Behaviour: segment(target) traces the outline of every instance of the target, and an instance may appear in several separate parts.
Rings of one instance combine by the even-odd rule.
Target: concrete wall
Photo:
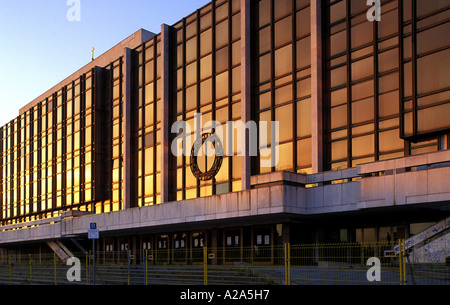
[[[439,167],[439,165],[450,160],[450,151],[439,152],[380,162],[373,163],[361,166],[361,175],[376,172],[389,171],[393,172],[382,176],[365,178],[361,180],[361,192],[363,196],[358,204],[358,208],[365,208],[385,206],[415,204],[419,203],[450,201],[450,185],[449,181],[450,173],[450,167]]]

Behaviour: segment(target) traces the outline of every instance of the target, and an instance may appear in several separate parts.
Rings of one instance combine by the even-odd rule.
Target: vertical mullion
[[[141,154],[141,166],[145,169],[141,171],[140,184],[138,184],[138,187],[141,188],[141,199],[137,198],[137,206],[139,207],[145,205],[145,170],[146,165],[145,154],[145,128],[146,124],[145,105],[146,104],[145,97],[146,93],[145,92],[146,88],[145,83],[146,85],[145,61],[146,61],[145,54],[146,53],[145,44],[142,44],[142,59],[141,70],[142,68],[141,75],[141,103],[139,106],[139,101],[137,106],[138,114],[139,116],[139,109],[141,109],[141,118],[142,124],[140,134],[138,140],[141,144],[141,151],[138,150],[138,154]]]
[[[34,120],[33,107],[29,112],[29,147],[30,145],[29,154],[29,175],[30,177],[28,185],[29,190],[28,203],[30,215],[34,213],[33,206],[33,198],[34,194],[33,181],[33,174],[34,160],[33,156],[34,152],[33,138],[34,132],[34,127],[33,120]],[[11,148],[15,147],[12,141],[11,143]],[[12,170],[11,173],[11,177],[13,177],[14,170]],[[11,134],[13,135],[15,131],[11,130]],[[13,142],[14,137],[10,138]],[[11,164],[13,164],[12,159],[11,157]],[[12,126],[14,126],[13,123]],[[10,180],[13,181],[13,179]],[[11,187],[12,188],[13,184]]]
[[[23,169],[21,165],[21,160],[22,156],[21,149],[22,135],[21,137],[22,120],[20,115],[17,119],[17,162],[16,166],[17,172],[17,188],[16,192],[17,200],[17,215],[21,221],[24,219],[20,218],[25,216],[25,210],[23,214],[20,213],[21,202],[23,198],[22,199],[20,190],[21,182],[21,177]],[[39,106],[34,106],[37,107]]]
[[[20,133],[21,127],[21,120],[20,115],[17,120],[17,133],[16,131],[17,137],[17,162],[16,166],[17,174],[16,172],[17,187],[16,191],[17,201],[17,209],[16,207],[17,212],[17,216],[20,217],[22,216],[20,212],[21,201],[20,190],[20,178],[22,169],[20,160],[21,156],[20,143],[21,145],[21,131]]]
[[[255,103],[250,103],[250,111],[251,113],[250,118],[259,123],[260,121],[260,109],[259,104],[260,96],[256,94],[256,82],[252,80],[258,79],[253,76],[259,73],[259,69],[260,51],[257,47],[259,43],[259,33],[260,29],[259,24],[259,13],[260,1],[254,4],[250,1],[251,12],[254,8],[255,13],[250,13],[252,20],[249,24],[251,28],[249,31],[251,37],[254,37],[246,47],[247,48],[251,45],[251,49],[249,53],[251,59],[246,62],[251,62],[254,68],[250,71],[252,81],[249,87],[250,87],[250,93],[244,96],[244,92],[241,92],[241,96],[247,99],[247,96],[250,96],[250,100],[254,99]],[[260,152],[259,148],[258,153],[252,158],[251,163],[252,174],[260,174]],[[241,34],[241,46],[246,39],[244,35]],[[260,131],[258,127],[257,138],[258,136],[258,148],[260,144],[259,141]],[[244,69],[245,62],[241,62],[241,69]],[[242,15],[245,14],[241,7],[241,21],[242,19]],[[252,31],[253,30],[252,26],[256,26],[256,30]],[[245,82],[247,80],[241,80],[241,82]],[[244,26],[248,26],[244,22]],[[259,81],[258,86],[259,88]]]
[[[14,164],[14,158],[13,160],[14,154],[14,121],[12,121],[10,125],[10,146],[9,163],[10,173],[9,178],[10,176],[9,189],[9,200],[8,200],[10,204],[9,211],[10,209],[10,218],[14,218],[14,202],[12,201],[14,197],[13,191],[14,181],[14,171],[15,173]]]
[[[62,130],[62,166],[62,206],[67,206],[67,177],[67,135],[68,137],[67,130],[67,103],[68,95],[67,97],[67,90],[64,96],[63,94],[62,107],[63,107]],[[74,113],[75,107],[75,95],[76,81],[72,81],[72,95],[71,97],[72,101],[71,105],[72,117],[71,121],[72,129],[72,134],[75,127]],[[79,146],[78,148],[80,159],[81,155],[81,126],[80,124],[79,137]],[[75,139],[72,135],[72,147],[71,156],[72,160],[75,160],[74,155],[74,148]],[[71,183],[72,191],[72,195],[74,191],[74,179],[72,179]],[[79,171],[79,176],[81,179],[81,160],[80,160]],[[74,202],[72,200],[71,204],[72,206]],[[81,186],[81,180],[79,180],[80,184]],[[72,163],[72,167],[75,165]]]
[[[17,144],[15,140],[14,139],[14,132],[17,131],[17,123],[13,122],[11,125],[11,156],[10,160],[11,160],[10,164],[11,170],[11,188],[10,186],[11,191],[10,192],[11,198],[10,203],[11,201],[11,216],[16,219],[17,215],[14,215],[14,176],[17,176],[17,168],[13,165],[15,164],[14,159],[14,148]]]
[[[374,113],[374,117],[373,121],[374,125],[374,161],[378,161],[379,159],[379,110],[379,98],[378,91],[379,87],[378,82],[378,31],[377,22],[373,22],[373,41],[374,49],[373,47],[374,65],[374,73],[373,77],[374,81],[374,107],[373,109]]]
[[[4,180],[3,173],[4,166],[3,161],[4,153],[3,149],[4,141],[4,135],[3,133],[4,127],[0,127],[0,225],[4,225],[3,220],[4,219],[3,212],[4,207],[3,196],[4,191],[3,188],[3,184]]]
[[[297,127],[298,122],[297,113],[297,101],[298,103],[297,94],[297,76],[296,78],[297,72],[297,43],[296,36],[297,38],[296,28],[297,30],[296,24],[297,20],[296,16],[297,10],[296,5],[296,1],[292,1],[292,97],[293,109],[292,118],[293,122],[292,126],[293,130],[292,129],[293,135],[293,171],[296,173],[298,169],[298,164],[299,162],[298,157],[297,144],[298,140]]]
[[[232,109],[233,107],[233,97],[232,99],[233,92],[232,87],[233,79],[232,75],[233,71],[232,62],[232,13],[233,10],[232,5],[232,1],[230,1],[228,7],[228,42],[227,40],[228,48],[228,115],[228,120],[233,121]],[[233,166],[232,157],[228,157],[229,181],[228,186],[229,192],[233,192]],[[213,179],[213,193],[214,195],[216,190],[215,186],[216,182],[215,176]],[[243,175],[247,174],[242,172],[241,172],[241,180]],[[241,147],[245,151],[245,147]],[[215,120],[215,115],[212,119]]]
[[[160,142],[160,149],[161,153],[158,162],[160,162],[160,175],[159,179],[161,187],[160,188],[160,203],[165,203],[171,200],[170,192],[171,190],[170,176],[171,169],[170,162],[171,160],[170,155],[170,134],[169,130],[170,120],[170,111],[169,107],[171,98],[170,95],[170,83],[172,71],[171,66],[170,50],[172,45],[171,37],[172,27],[165,25],[161,25],[160,46],[160,60],[161,64],[160,77],[161,96],[160,97],[160,107],[161,111],[160,130],[161,137]],[[156,143],[158,137],[154,137]],[[158,113],[155,110],[154,113]]]
[[[412,46],[411,50],[412,52],[412,80],[411,78],[412,84],[412,94],[413,116],[413,136],[417,135],[417,76],[416,78],[417,70],[417,62],[416,58],[417,54],[416,33],[416,0],[413,0],[411,6],[412,11],[411,14],[411,18],[412,26],[411,24]]]
[[[13,126],[12,122],[10,123],[9,124],[9,128],[8,138],[10,138],[6,141],[9,142],[8,149],[7,166],[9,170],[9,176],[7,172],[7,176],[9,179],[7,190],[7,199],[8,204],[7,208],[9,213],[9,218],[7,214],[7,219],[11,219],[13,216],[12,205],[13,205],[11,201],[12,195],[11,197],[12,181],[12,177],[13,171],[12,164],[13,139],[12,135],[13,131]]]
[[[37,125],[39,130],[37,140],[38,152],[37,161],[38,159],[37,178],[37,189],[38,195],[37,193],[38,198],[37,213],[38,211],[40,215],[41,214],[42,208],[42,204],[39,203],[41,202],[40,198],[42,195],[42,186],[41,182],[42,176],[42,169],[41,171],[42,163],[42,141],[41,137],[42,123],[42,103],[38,103],[38,109],[37,113],[38,117],[38,121]],[[21,169],[21,173],[23,170],[25,169]]]
[[[52,159],[51,161],[52,167],[52,215],[55,210],[56,210],[57,206],[56,190],[57,184],[56,177],[56,167],[57,169],[56,162],[57,158],[56,155],[57,149],[56,145],[57,141],[56,142],[57,134],[57,93],[53,93],[52,98],[52,109],[53,107],[52,114]],[[31,168],[31,157],[30,159],[30,163],[29,168]],[[30,146],[30,150],[31,152],[31,148]],[[31,134],[31,129],[30,132]]]
[[[62,107],[61,130],[61,144],[62,150],[60,158],[61,158],[61,207],[66,207],[67,202],[66,201],[66,188],[67,184],[66,177],[66,163],[67,165],[66,158],[66,152],[67,138],[66,140],[67,132],[66,110],[67,108],[67,87],[64,87],[62,94],[61,109]],[[75,102],[74,100],[75,82],[76,81],[72,81],[72,91],[71,89],[72,95],[71,97],[72,101],[72,109]],[[34,116],[32,120],[32,125],[34,126],[33,122],[34,120]],[[35,132],[33,129],[33,136]],[[34,147],[33,149],[33,155],[34,153]],[[33,162],[33,168],[35,165]],[[72,121],[73,124],[73,118]],[[34,146],[34,144],[31,145]]]
[[[45,112],[45,119],[42,120],[42,130],[44,130],[45,134],[45,138],[44,140],[43,138],[41,143],[44,148],[45,146],[45,153],[44,160],[41,161],[46,163],[45,164],[44,168],[41,173],[43,177],[42,179],[45,181],[43,189],[41,189],[41,197],[42,195],[44,202],[45,200],[45,207],[44,211],[49,209],[48,208],[48,190],[47,179],[48,175],[47,173],[48,169],[47,165],[48,157],[48,148],[47,150],[48,144],[47,146],[48,138],[48,114],[49,112],[47,111],[48,107],[48,99],[44,100],[44,105],[42,111]],[[24,144],[24,150],[25,148],[25,142]]]
[[[270,87],[271,93],[271,121],[276,121],[275,110],[275,73],[275,54],[274,31],[274,11],[275,7],[274,0],[270,0],[270,39],[271,39],[270,46],[270,56],[271,60],[270,65],[271,65],[270,70],[270,81],[271,89]],[[273,158],[272,153],[274,153],[274,146],[279,144],[271,142],[271,158]],[[275,172],[275,166],[271,167],[271,172]]]
[[[67,185],[66,174],[67,168],[67,135],[67,96],[63,100],[64,109],[63,113],[66,115],[63,115],[63,138],[65,143],[63,145],[63,161],[64,162],[63,169],[64,175],[63,173],[64,180],[63,189],[64,191],[63,200],[66,200],[67,196],[66,190],[68,186]],[[81,160],[82,152],[81,148],[82,146],[82,135],[81,114],[80,117],[80,129],[78,132],[79,144],[78,151],[80,162],[78,169],[79,175],[79,181],[80,189],[81,191],[82,180],[81,182],[82,170],[82,164]],[[75,98],[76,79],[72,85],[72,101],[71,106],[72,118],[71,122],[72,128],[72,134],[74,134],[75,128],[75,102]],[[71,157],[74,162],[75,159],[75,154],[73,153],[75,141],[75,137],[72,135],[72,148]],[[70,187],[72,188],[72,199],[74,198],[74,185],[75,187],[74,179],[72,179]],[[79,85],[80,93],[81,95],[81,81]],[[71,204],[72,206],[74,203],[72,200]],[[67,206],[67,201],[64,205]],[[73,162],[72,167],[75,165]]]
[[[111,135],[111,138],[106,140],[109,142],[110,155],[110,159],[106,161],[108,165],[108,169],[111,175],[108,179],[109,185],[107,192],[108,192],[107,198],[111,199],[110,200],[110,211],[114,210],[113,209],[113,181],[112,177],[113,167],[114,140],[113,139],[114,119],[113,108],[114,102],[113,93],[114,89],[113,85],[114,85],[113,79],[114,69],[114,63],[109,64],[108,82],[110,87],[109,92],[110,98],[109,98],[107,107],[108,107],[110,111],[110,115],[108,117],[108,122]]]
[[[21,221],[20,204],[20,174],[21,170],[20,161],[20,143],[21,139],[20,130],[21,124],[20,115],[17,119],[16,128],[16,149],[17,149],[15,167],[16,172],[15,176],[16,176],[15,180],[17,181],[17,187],[15,191],[16,195],[16,219],[18,219],[18,221]],[[38,107],[34,105],[32,112],[34,112],[34,108]]]
[[[67,187],[71,187],[72,189],[72,200],[74,197],[74,179],[72,179],[70,186],[67,185],[67,144],[68,128],[67,105],[67,96],[62,102],[63,108],[63,131],[62,135],[63,139],[63,151],[62,155],[63,169],[63,202],[66,201],[64,206],[67,206]],[[80,189],[81,191],[82,180],[81,182],[82,171],[81,173],[82,164],[81,159],[82,153],[81,149],[82,145],[82,138],[81,111],[80,114],[80,128],[78,138],[79,136],[79,143],[78,152],[80,160],[80,164],[78,168],[79,174],[79,181]],[[75,97],[76,79],[72,86],[72,101],[71,106],[72,116],[71,120],[72,130],[72,134],[74,134],[75,128]],[[73,151],[74,149],[75,138],[72,135],[72,147],[71,156],[72,160],[75,160]],[[80,91],[80,95],[81,93],[81,81],[79,84]],[[70,205],[74,204],[73,199]],[[72,162],[72,169],[74,165]],[[80,104],[81,102],[81,96],[80,97]]]
[[[80,162],[79,169],[79,186],[78,195],[80,199],[78,203],[74,201],[75,195],[75,188],[74,179],[72,179],[72,186],[71,184],[72,191],[71,196],[72,200],[71,204],[72,208],[70,209],[79,209],[74,205],[78,205],[84,201],[84,192],[83,190],[84,182],[84,135],[85,131],[83,121],[84,123],[83,100],[83,80],[81,75],[79,78],[79,101],[80,99],[79,106],[79,124],[80,128],[79,133],[79,158]],[[74,93],[74,98],[72,104],[72,116],[75,112],[75,91]],[[75,127],[75,123],[72,118],[72,134]],[[72,158],[74,157],[72,154]]]
[[[11,166],[11,156],[12,138],[11,134],[12,128],[12,123],[9,123],[9,126],[7,127],[6,134],[6,147],[7,145],[6,154],[7,154],[6,159],[6,165],[7,169],[6,176],[7,179],[6,184],[7,184],[6,189],[6,218],[9,220],[11,217],[11,203],[10,199],[11,179],[11,175],[12,171]],[[10,223],[10,221],[7,222]]]
[[[331,170],[333,161],[332,159],[331,150],[332,143],[330,134],[331,126],[329,122],[331,121],[331,95],[330,90],[326,84],[330,81],[331,75],[331,71],[326,67],[329,60],[325,52],[323,52],[319,59],[323,62],[322,68],[323,72],[323,84],[322,89],[324,97],[321,109],[323,113],[323,141],[324,145],[323,152],[323,166],[322,170]],[[320,23],[320,26],[325,29],[330,18],[330,12],[331,8],[329,4],[321,6],[323,9],[322,15],[322,19]],[[325,43],[326,39],[331,39],[331,35],[328,31],[323,33],[323,35],[321,43]],[[330,30],[331,28],[329,25],[328,27]],[[313,8],[311,5],[311,11]]]
[[[200,109],[200,10],[196,10],[196,35],[195,33],[196,39],[196,93],[196,112],[201,114]],[[197,199],[201,194],[201,190],[200,192],[202,182],[198,179],[197,180],[197,185],[196,189],[197,195]],[[205,155],[205,165],[207,168],[207,159]],[[202,135],[199,130],[200,138]],[[198,127],[202,128],[202,125]],[[196,141],[196,139],[193,140]]]
[[[346,61],[347,69],[347,166],[352,168],[352,126],[351,122],[352,114],[352,93],[351,88],[352,90],[351,83],[351,12],[350,1],[346,1],[346,25],[347,33],[346,31],[347,43],[347,49],[346,53],[347,57]]]
[[[80,198],[79,202],[74,202],[75,194],[74,190],[72,186],[72,205],[77,205],[76,210],[80,210],[81,206],[81,203],[85,203],[85,160],[86,134],[85,136],[86,130],[85,97],[85,74],[80,76],[80,111],[79,109],[80,117],[80,179],[79,198]],[[72,184],[74,186],[74,182],[72,178]],[[76,105],[73,103],[74,107]],[[72,121],[73,126],[75,126],[73,123]],[[74,111],[71,112],[74,113]]]
[[[400,138],[404,138],[404,106],[403,102],[404,90],[404,71],[403,56],[404,48],[403,37],[404,33],[403,28],[403,0],[398,0],[398,17],[399,39],[399,53],[398,57],[399,67],[399,117],[399,125]]]
[[[229,121],[233,121],[233,110],[232,112],[233,105],[233,101],[232,94],[233,96],[232,85],[232,77],[233,59],[232,61],[233,53],[232,26],[233,8],[233,4],[231,0],[229,3],[228,19],[229,25],[229,39],[228,43],[229,53],[229,59],[228,63],[229,69],[229,100],[228,117]],[[231,192],[233,191],[233,169],[234,159],[239,157],[234,155],[234,150],[232,156],[227,156],[224,150],[225,156],[223,157],[227,157],[228,161],[228,191]],[[239,13],[234,13],[243,15],[241,2],[240,5]],[[242,95],[242,91],[241,94],[241,106],[243,102]],[[246,173],[241,172],[241,181],[242,179],[242,175],[245,175]],[[245,27],[245,23],[241,23],[241,27]],[[241,44],[243,38],[240,34],[240,38]],[[242,116],[245,114],[241,113],[241,120],[243,119]],[[241,61],[241,69],[243,69]],[[244,81],[241,77],[241,82]],[[244,147],[241,149],[245,149]]]
[[[145,65],[145,44],[141,43],[141,54],[137,54],[132,52],[131,56],[132,60],[132,67],[136,64],[136,60],[139,64],[139,56],[142,56],[142,62],[141,66],[137,65],[137,78],[133,81],[138,83],[137,89],[131,89],[133,90],[137,90],[137,100],[133,99],[135,102],[132,107],[132,111],[137,119],[137,120],[141,119],[142,125],[138,126],[135,132],[131,132],[131,137],[136,143],[132,150],[136,151],[137,160],[132,163],[133,170],[136,174],[136,178],[132,180],[136,187],[132,186],[132,189],[136,188],[136,193],[131,196],[131,207],[142,207],[144,203],[145,192],[144,188],[145,174],[145,153],[144,142],[145,118],[145,73],[144,69]],[[141,156],[141,177],[138,176],[139,166],[138,161]],[[141,84],[139,84],[139,70],[141,67]],[[140,188],[141,198],[138,197]],[[136,75],[132,68],[132,75]],[[139,142],[141,148],[139,151]],[[141,103],[138,103],[140,99]]]
[[[10,189],[11,181],[10,183],[11,177],[11,167],[10,163],[11,157],[11,132],[10,134],[11,128],[11,123],[9,123],[9,125],[6,129],[6,147],[7,145],[6,152],[6,165],[7,169],[6,176],[6,185],[7,183],[6,190],[6,209],[5,207],[6,213],[6,219],[10,219],[11,212],[10,209],[11,204],[9,198],[8,186]],[[8,211],[10,215],[8,217]],[[8,181],[9,178],[9,183]]]
[[[123,68],[124,70],[123,61],[123,57],[120,57],[119,62],[119,118],[119,168],[123,168],[123,161],[120,156],[124,155],[123,154],[123,131],[124,133],[123,126],[123,106],[124,108],[123,101]],[[119,197],[119,210],[122,210],[124,205],[123,200],[123,191],[125,187],[123,183],[123,171],[119,169],[119,187],[118,191]],[[113,81],[113,87],[114,85],[114,79]]]
[[[158,160],[157,159],[157,130],[156,132],[157,125],[156,120],[157,122],[157,110],[158,112],[157,105],[157,72],[158,74],[157,67],[157,56],[158,52],[157,48],[158,44],[157,37],[156,35],[153,39],[153,74],[153,98],[152,96],[153,102],[152,106],[153,108],[153,120],[152,125],[153,135],[152,139],[153,141],[152,145],[153,155],[153,174],[152,172],[153,178],[153,204],[157,204],[157,181],[156,177],[157,165]],[[161,55],[162,59],[163,46],[162,45]],[[143,105],[145,105],[145,99],[143,99]],[[143,87],[145,83],[145,80],[143,80]],[[144,137],[143,142],[145,138],[145,130],[144,132]],[[145,182],[144,184],[144,191],[145,189]],[[161,154],[163,151],[161,148]],[[160,201],[163,201],[162,197]],[[163,142],[160,146],[162,147]],[[162,67],[164,66],[162,62]],[[161,189],[163,186],[161,184]],[[145,192],[142,194],[145,195]],[[144,71],[144,64],[143,69]],[[162,102],[162,96],[161,99]],[[161,167],[162,170],[162,164]],[[162,173],[159,174],[162,175]]]
[[[100,139],[97,135],[98,134],[97,130],[102,128],[98,125],[100,121],[96,114],[97,106],[99,102],[97,99],[97,94],[96,94],[98,82],[98,77],[99,72],[97,72],[96,68],[91,68],[91,117],[92,131],[91,133],[93,141],[92,142],[91,159],[92,167],[93,179],[91,179],[92,187],[92,198],[93,200],[90,207],[90,211],[95,212],[96,206],[95,202],[104,197],[102,196],[98,197],[97,194],[98,194],[97,190],[100,189],[99,177],[97,168],[102,168],[96,157],[97,147],[99,147],[99,143]],[[103,207],[103,201],[101,201],[101,207]]]
[[[186,20],[187,19],[183,18],[182,23],[182,75],[183,73],[182,82],[182,117],[184,122],[186,122]],[[186,160],[187,156],[182,153],[182,200],[186,199]],[[186,152],[189,148],[186,148]]]

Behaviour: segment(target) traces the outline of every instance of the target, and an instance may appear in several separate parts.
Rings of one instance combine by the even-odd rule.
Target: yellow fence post
[[[404,259],[405,261],[404,254],[404,240],[400,239],[399,240],[399,263],[400,281],[400,285],[404,285],[405,283],[405,269],[404,271],[405,266]]]
[[[128,271],[127,277],[128,279],[128,285],[130,285],[130,250],[127,250],[127,255]]]
[[[399,271],[400,281],[400,285],[404,284],[403,283],[403,279],[402,276],[403,278],[402,267],[402,258],[401,245],[401,241],[399,238],[399,254],[398,252],[399,260]]]
[[[285,271],[285,282],[287,285],[287,255],[286,251],[287,245],[285,242],[284,247],[284,253],[285,265],[284,263]]]
[[[204,285],[207,285],[208,284],[207,267],[208,262],[207,259],[207,249],[206,245],[203,249],[204,265]]]
[[[291,250],[290,243],[288,243],[288,282],[290,286],[291,284]]]
[[[403,260],[402,258],[403,266],[403,282],[405,286],[407,281],[406,276],[406,256],[405,241],[406,240],[402,239],[402,254]]]
[[[285,259],[285,281],[286,285],[290,285],[290,243],[285,243],[284,247]]]

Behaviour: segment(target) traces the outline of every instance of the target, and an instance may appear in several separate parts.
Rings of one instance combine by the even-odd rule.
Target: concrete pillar
[[[449,149],[449,145],[448,145],[449,143],[448,136],[447,134],[445,135],[440,136],[440,150],[445,150]]]
[[[282,242],[283,244],[292,242],[291,241],[290,231],[290,224],[288,223],[283,223],[282,226]]]
[[[315,237],[315,243],[317,244],[324,243],[325,241],[325,229],[322,227],[318,227],[316,228]]]
[[[102,145],[100,144],[102,137],[103,115],[103,95],[102,90],[95,90],[94,117],[95,127],[94,125],[95,131],[94,151],[95,157],[95,178],[94,182],[95,192],[95,200],[100,201],[104,199],[103,185],[104,177],[102,170],[103,170],[103,166],[101,166],[103,159]],[[103,69],[97,66],[93,69],[95,69],[95,85],[99,87],[103,84]],[[95,211],[95,204],[92,205],[92,210]]]
[[[162,64],[161,81],[162,88],[161,89],[161,106],[162,104],[161,113],[161,166],[161,203],[169,202],[169,156],[170,150],[169,135],[170,131],[169,120],[169,75],[170,71],[169,60],[170,56],[169,39],[169,26],[164,23],[161,27],[161,60]]]
[[[138,251],[140,251],[140,245],[138,244],[136,235],[133,235],[131,239],[131,250],[132,248],[131,254],[133,257],[132,261],[131,259],[132,264],[136,264],[138,255]]]
[[[123,199],[123,209],[127,209],[131,208],[131,134],[131,126],[132,104],[131,96],[132,58],[132,50],[126,47],[124,51],[123,74],[123,120],[122,124],[123,140]]]
[[[241,0],[241,120],[244,124],[251,120],[251,0]],[[243,156],[241,162],[241,184],[242,190],[246,190],[251,189],[251,162],[249,144],[249,132],[247,129],[244,135]]]
[[[211,241],[210,248],[211,246],[210,252],[215,254],[214,258],[210,261],[213,265],[217,265],[218,261],[218,245],[219,233],[220,235],[219,229],[211,229]]]
[[[322,19],[321,8],[321,0],[310,0],[311,42],[311,101],[312,135],[312,172],[317,173],[323,171],[323,132],[322,89],[322,32],[321,23]]]

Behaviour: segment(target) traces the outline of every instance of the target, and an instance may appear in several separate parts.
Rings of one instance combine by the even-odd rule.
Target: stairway
[[[442,220],[431,226],[419,233],[405,240],[405,249],[411,256],[411,261],[418,263],[445,263],[450,255],[450,217]],[[399,251],[399,247],[398,245],[393,248],[398,253]]]
[[[48,241],[47,243],[48,245],[56,254],[63,262],[67,262],[68,259],[75,256],[70,252],[70,251],[62,242],[58,240],[53,240],[55,241]]]

